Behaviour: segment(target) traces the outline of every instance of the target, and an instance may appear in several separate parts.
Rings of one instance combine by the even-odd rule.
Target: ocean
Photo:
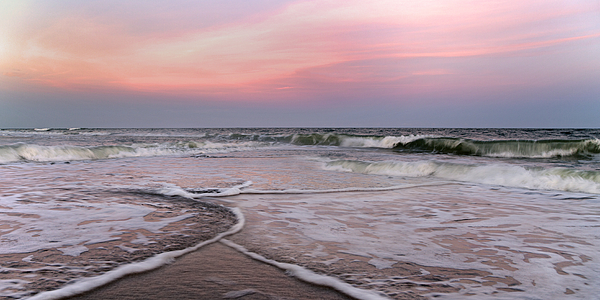
[[[42,128],[35,129],[0,129],[0,298],[52,299],[90,289],[131,272],[154,268],[217,239],[242,253],[278,266],[305,280],[325,276],[337,283],[336,289],[360,299],[522,299],[592,299],[600,292],[600,129],[419,129],[397,128],[264,128],[204,129],[134,129]],[[300,274],[289,266],[298,266],[307,272]]]

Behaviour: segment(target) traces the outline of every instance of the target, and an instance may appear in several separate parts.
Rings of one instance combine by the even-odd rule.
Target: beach
[[[254,260],[230,248],[219,243],[215,243],[193,252],[170,264],[155,270],[140,274],[132,275],[82,295],[67,299],[91,300],[96,299],[265,299],[327,299],[336,300],[351,299],[330,289],[305,283],[287,275],[281,270]]]
[[[365,215],[359,216],[349,208],[342,213],[326,207],[335,200],[328,199],[319,203],[310,195],[285,195],[237,196],[229,199],[241,204],[246,219],[243,230],[225,239],[276,261],[304,266],[318,273],[338,276],[358,287],[370,290],[375,286],[385,286],[384,295],[393,299],[428,299],[430,295],[453,295],[468,289],[476,291],[497,289],[504,292],[522,292],[538,284],[547,288],[553,275],[530,269],[517,267],[536,261],[549,261],[556,273],[568,277],[565,267],[582,266],[590,256],[571,256],[561,250],[571,244],[592,246],[580,237],[559,235],[551,230],[551,222],[561,221],[548,213],[557,211],[551,207],[534,207],[532,203],[518,207],[509,202],[501,207],[498,202],[484,201],[473,203],[466,199],[448,194],[434,206],[443,205],[447,208],[458,206],[464,215],[454,212],[451,220],[437,221],[434,214],[421,215],[407,209],[411,202],[395,208],[384,201],[372,209],[378,214],[405,213],[401,220],[412,219],[415,224],[398,223],[413,230],[416,236],[405,235],[398,241],[412,241],[411,246],[419,254],[432,246],[421,240],[429,234],[431,240],[449,252],[439,265],[456,266],[452,267],[431,266],[431,262],[415,263],[416,257],[408,257],[409,251],[399,257],[384,257],[375,251],[388,250],[380,230],[364,224]],[[173,295],[191,299],[214,299],[232,297],[244,299],[346,299],[343,295],[326,288],[318,288],[295,279],[274,267],[246,256],[222,243],[217,242],[186,255],[172,264],[144,274],[131,276],[74,299],[129,299],[148,298],[163,299]],[[298,212],[289,211],[283,214],[282,209],[302,210],[302,203],[311,203],[313,211],[319,212],[321,224],[312,224],[320,230],[309,227],[300,234],[302,220],[286,216]],[[435,192],[439,194],[444,191],[440,186],[401,188],[406,200]],[[497,271],[489,272],[457,266],[456,262],[470,259],[485,264]],[[510,236],[504,240],[521,239],[521,245],[490,247],[491,242],[498,243],[500,235]],[[351,244],[340,245],[325,236],[328,232],[338,236],[342,235],[353,236]],[[349,191],[349,195],[337,195],[332,198],[355,199],[359,202],[368,195]],[[570,295],[582,290],[582,286],[565,284],[562,295]],[[560,239],[562,248],[535,246],[541,242],[547,244]],[[461,186],[445,183],[443,189],[452,193]],[[544,224],[542,220],[534,218],[536,213],[542,213],[550,222]],[[483,225],[491,223],[494,218],[506,219],[495,226]],[[594,274],[573,274],[587,279]],[[398,191],[392,191],[385,194],[398,196]],[[419,225],[415,219],[422,219],[425,223]],[[526,283],[520,279],[529,277],[531,281]],[[518,280],[509,274],[520,275]],[[270,212],[268,218],[261,212]],[[563,256],[555,261],[554,255]],[[315,205],[324,205],[316,210]],[[332,216],[333,221],[324,216]]]
[[[585,299],[597,293],[600,270],[598,262],[600,210],[595,139],[576,139],[569,143],[551,140],[541,143],[526,139],[529,135],[554,136],[560,132],[520,132],[523,141],[492,142],[452,136],[445,131],[379,132],[369,129],[331,134],[297,133],[292,129],[273,130],[254,135],[250,129],[230,132],[193,130],[150,132],[135,130],[83,130],[76,135],[69,131],[5,133],[4,160],[0,168],[2,236],[0,291],[3,298],[57,299],[71,296],[78,299],[222,299],[465,299]],[[481,138],[490,132],[462,130],[459,134]],[[21,158],[10,162],[17,152]]]

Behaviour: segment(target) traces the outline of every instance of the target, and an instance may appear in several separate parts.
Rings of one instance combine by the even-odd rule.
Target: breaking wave
[[[484,141],[468,139],[447,137],[436,137],[429,135],[374,136],[365,136],[346,134],[324,133],[309,133],[305,134],[277,135],[230,134],[227,139],[265,142],[284,143],[303,146],[331,146],[365,148],[377,148],[392,149],[402,152],[429,152],[439,154],[447,154],[510,158],[546,158],[576,156],[587,157],[600,154],[600,139],[568,140],[498,140]]]
[[[399,162],[371,162],[344,160],[339,160],[326,163],[325,169],[340,171],[396,176],[421,177],[428,176],[446,179],[496,185],[534,189],[543,189],[600,194],[600,171],[575,170],[564,168],[528,168],[521,166],[502,164],[472,165],[467,164],[445,163],[433,161]]]
[[[110,145],[90,146],[85,147],[69,145],[43,146],[32,143],[23,143],[0,146],[0,163],[23,161],[53,161],[97,159],[138,156],[151,156],[196,153],[211,151],[227,150],[260,146],[294,145],[299,146],[325,146],[359,148],[370,148],[391,149],[398,152],[446,154],[509,158],[546,158],[569,157],[588,158],[600,155],[600,138],[571,140],[482,140],[418,134],[377,136],[333,133],[297,133],[293,134],[266,132],[216,134],[201,132],[194,132],[195,136],[180,136],[169,133],[140,133],[135,131],[125,134],[133,140],[127,145],[120,145],[119,135],[105,137]],[[2,131],[0,134],[9,135],[49,134],[53,132],[44,128],[31,131]],[[81,137],[89,133],[76,129],[60,130],[61,135],[67,135],[74,131]],[[91,131],[95,135],[107,134],[101,131]]]
[[[428,136],[420,135],[392,136],[365,136],[345,134],[325,133],[292,134],[288,135],[270,135],[248,134],[241,134],[237,133],[228,135],[225,139],[265,142],[270,142],[296,145],[303,146],[329,146],[352,147],[388,148],[392,148],[401,143],[407,143]]]
[[[141,144],[87,147],[73,146],[69,145],[49,146],[22,143],[0,146],[0,164],[16,162],[46,162],[80,160],[89,160],[113,158],[136,157],[191,154],[216,153],[240,150],[256,146],[255,144],[249,143],[236,144],[224,143],[202,142],[193,142],[183,142],[156,144]]]
[[[353,147],[387,148],[393,148],[399,144],[405,144],[421,139],[427,136],[416,135],[398,136],[387,136],[383,137],[373,136],[357,136],[349,135],[327,134],[319,134],[316,133],[312,134],[296,134],[289,137],[289,142],[296,145],[325,145],[330,146]]]
[[[430,152],[446,154],[515,158],[546,158],[572,156],[588,156],[600,154],[600,139],[574,140],[543,140],[539,141],[529,140],[482,141],[453,138],[422,138],[406,143],[399,143],[394,146],[394,149],[400,151],[411,151]]]

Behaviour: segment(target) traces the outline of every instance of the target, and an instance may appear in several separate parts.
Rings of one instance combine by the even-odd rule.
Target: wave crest
[[[84,147],[67,145],[51,146],[44,146],[33,144],[18,143],[10,145],[0,146],[0,164],[19,162],[46,162],[80,160],[89,160],[115,158],[172,155],[227,152],[234,150],[239,150],[257,145],[250,143],[233,144],[225,143],[199,142],[188,141],[190,142],[183,142],[156,144],[145,144],[123,145],[106,146]]]
[[[399,151],[411,151],[430,152],[446,154],[515,158],[546,158],[572,156],[588,156],[600,154],[600,139],[580,140],[544,140],[540,141],[526,140],[486,141],[479,141],[466,139],[450,138],[423,138],[405,143],[399,143],[393,147]]]
[[[330,146],[353,147],[361,148],[365,147],[370,148],[386,148],[390,149],[400,144],[406,144],[427,137],[420,135],[394,136],[363,136],[313,133],[314,134],[294,134],[289,140],[290,143],[298,145],[325,145]]]

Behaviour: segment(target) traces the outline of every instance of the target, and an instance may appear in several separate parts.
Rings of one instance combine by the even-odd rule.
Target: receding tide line
[[[253,184],[250,180],[240,185],[229,188],[218,189],[217,193],[213,192],[203,193],[191,193],[179,187],[163,189],[159,192],[165,195],[178,195],[183,197],[195,199],[202,198],[212,198],[233,196],[243,194],[315,194],[332,193],[355,192],[367,192],[388,191],[422,187],[452,185],[459,185],[459,182],[453,182],[413,185],[401,185],[385,187],[362,188],[358,187],[353,187],[337,189],[309,190],[294,189],[276,190],[267,190],[245,189],[245,188]]]
[[[80,294],[94,289],[131,274],[139,273],[155,269],[171,262],[176,258],[188,253],[199,249],[204,246],[218,241],[224,237],[238,232],[244,227],[245,221],[244,216],[239,208],[231,209],[239,221],[227,231],[222,233],[211,239],[202,242],[192,247],[175,251],[165,252],[152,257],[140,262],[124,265],[99,276],[90,278],[83,279],[71,285],[66,286],[57,290],[50,291],[39,293],[27,299],[31,300],[48,300],[64,298]]]
[[[449,182],[451,183],[436,183],[432,184],[410,185],[401,185],[386,187],[381,187],[365,188],[355,187],[335,189],[313,190],[288,189],[284,190],[265,190],[245,189],[238,192],[241,194],[312,194],[333,193],[356,192],[368,192],[389,191],[405,189],[421,187],[439,186],[450,185],[456,185],[461,183]],[[221,194],[216,194],[215,197]]]
[[[300,266],[292,264],[278,262],[274,260],[268,259],[256,253],[249,251],[244,247],[226,239],[221,239],[220,242],[254,259],[274,266],[281,269],[289,272],[294,276],[303,281],[314,284],[329,287],[354,298],[364,300],[387,300],[391,298],[386,297],[375,291],[360,289],[353,286],[336,278],[315,273],[312,271]]]

